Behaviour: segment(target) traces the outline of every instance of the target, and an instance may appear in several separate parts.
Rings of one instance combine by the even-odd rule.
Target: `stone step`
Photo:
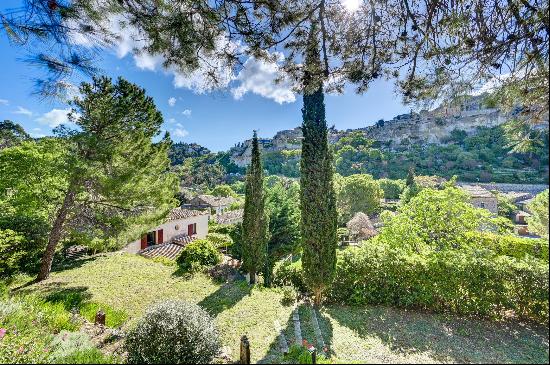
[[[275,320],[274,323],[275,329],[279,334],[278,338],[279,342],[279,346],[280,350],[284,355],[288,354],[289,350],[287,341],[283,331],[282,330],[279,320]]]
[[[317,317],[315,307],[314,309],[311,305],[310,307],[311,319],[312,328],[313,327],[319,349],[324,352],[325,347],[325,343],[319,325]]]

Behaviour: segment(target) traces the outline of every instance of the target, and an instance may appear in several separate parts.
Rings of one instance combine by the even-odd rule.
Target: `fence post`
[[[250,358],[250,346],[249,341],[246,335],[241,336],[240,349],[240,363],[243,364],[249,364],[251,363]]]
[[[311,355],[312,363],[312,364],[316,364],[316,361],[317,351],[315,347],[312,347],[308,349]]]

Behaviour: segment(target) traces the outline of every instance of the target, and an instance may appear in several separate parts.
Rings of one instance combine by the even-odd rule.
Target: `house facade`
[[[169,243],[175,244],[183,247],[186,243],[198,238],[205,238],[208,233],[208,229],[209,213],[204,211],[179,208],[175,208],[170,213],[166,222],[158,226],[146,233],[139,239],[129,243],[124,250],[130,253],[137,253],[151,247]]]
[[[498,214],[498,202],[497,198],[494,194],[478,185],[462,185],[461,187],[470,197],[470,203],[474,206],[478,208],[482,208],[487,210],[494,214]]]

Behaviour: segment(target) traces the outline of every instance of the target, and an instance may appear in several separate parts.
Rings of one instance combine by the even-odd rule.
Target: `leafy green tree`
[[[18,144],[25,140],[29,140],[30,137],[23,128],[22,126],[9,120],[5,120],[2,122],[0,122],[0,150],[4,148],[13,146]]]
[[[254,285],[256,277],[256,273],[261,272],[265,263],[267,252],[268,228],[269,224],[267,215],[265,209],[265,196],[263,171],[257,135],[256,131],[254,131],[252,143],[252,148],[251,163],[247,171],[246,179],[245,200],[242,228],[242,266],[250,275],[250,283]]]
[[[507,218],[511,218],[513,213],[517,211],[518,210],[517,208],[508,197],[497,191],[492,191],[492,193],[496,196],[497,200],[497,204],[498,214],[499,216]]]
[[[218,185],[212,189],[210,193],[215,196],[222,197],[237,197],[237,195],[230,186],[226,184],[221,184],[223,185]]]
[[[383,178],[378,180],[380,187],[384,193],[384,198],[389,199],[398,199],[401,193],[402,193],[406,186],[404,180]]]
[[[357,212],[362,212],[368,215],[372,215],[380,210],[380,201],[384,195],[383,191],[380,187],[379,183],[370,175],[364,174],[357,174],[344,177],[339,181],[337,189],[337,207],[339,215],[339,223],[344,224],[350,220]]]
[[[549,239],[549,191],[548,189],[543,192],[537,195],[529,205],[528,208],[532,215],[527,221],[529,226],[529,230],[539,235],[543,238],[547,240]]]
[[[25,251],[21,249],[25,241],[25,237],[17,232],[9,229],[5,230],[0,229],[0,277],[6,277],[20,270],[20,264],[26,253]]]
[[[167,135],[157,144],[151,140],[161,132],[162,116],[155,106],[152,98],[147,97],[144,90],[120,78],[114,85],[109,78],[94,78],[93,83],[82,83],[79,96],[71,104],[73,108],[69,119],[78,126],[78,130],[59,129],[58,132],[66,146],[66,155],[61,178],[63,188],[50,217],[52,224],[37,280],[42,280],[48,277],[57,245],[68,229],[76,229],[94,236],[99,231],[106,236],[115,236],[131,226],[145,228],[163,219],[175,204],[174,196],[177,191],[176,177],[168,172],[169,167],[168,150],[170,143]]]
[[[274,267],[277,261],[287,255],[296,251],[300,243],[300,221],[299,198],[299,186],[296,182],[277,179],[278,181],[272,185],[267,187],[266,196],[266,204],[269,217],[269,230],[270,238],[268,242],[268,250],[264,272],[264,282],[266,286],[270,286]]]
[[[302,114],[303,118],[302,127],[303,136],[301,165],[300,190],[301,213],[302,217],[301,226],[303,255],[302,259],[304,274],[308,288],[313,292],[315,304],[320,306],[323,293],[333,280],[336,263],[337,231],[337,223],[336,196],[333,181],[333,160],[331,151],[328,144],[328,133],[325,116],[324,96],[321,81],[314,75],[320,64],[320,54],[316,41],[310,40],[305,62],[306,68],[303,81],[304,89]],[[312,29],[310,37],[315,37],[315,33]]]
[[[66,178],[67,174],[66,169],[68,154],[66,143],[57,138],[43,138],[38,141],[25,141],[18,145],[0,151],[0,216],[0,230],[11,230],[24,237],[24,241],[19,245],[18,250],[23,253],[18,264],[18,271],[30,273],[36,273],[47,242],[48,234],[51,228],[51,220],[64,191],[67,187]]]
[[[458,248],[463,240],[465,233],[478,230],[491,224],[490,213],[484,209],[475,208],[470,204],[468,195],[459,188],[449,187],[442,190],[437,190],[430,188],[426,188],[399,209],[398,214],[389,219],[378,238],[392,246],[402,246],[420,253],[423,249],[437,250],[452,248]]]

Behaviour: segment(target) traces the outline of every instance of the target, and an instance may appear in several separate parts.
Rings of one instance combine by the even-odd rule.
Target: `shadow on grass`
[[[486,320],[448,315],[426,313],[381,307],[364,308],[356,307],[330,306],[325,308],[325,313],[340,324],[352,330],[365,339],[377,337],[393,352],[403,354],[428,353],[435,359],[446,362],[450,361],[459,363],[470,362],[536,363],[548,361],[548,328],[541,325],[506,322],[494,322]],[[325,318],[322,323],[331,321]],[[340,354],[341,359],[346,354]]]
[[[296,307],[299,311],[302,342],[298,344],[295,334],[295,328],[292,314],[288,319],[286,323],[282,324],[281,332],[284,334],[288,348],[292,353],[292,347],[303,347],[305,342],[315,347],[318,355],[323,355],[329,359],[334,354],[331,349],[333,338],[333,334],[332,325],[326,317],[316,309],[316,317],[321,332],[324,345],[320,342],[316,335],[312,318],[312,307],[308,304],[301,304]],[[264,357],[257,362],[266,364],[273,363],[297,363],[298,359],[291,356],[285,356],[281,350],[279,337],[275,337],[277,338],[271,343],[268,351]]]
[[[54,261],[51,272],[55,272],[79,268],[85,264],[93,261],[102,256],[102,254],[91,256],[86,256],[81,258],[75,259],[66,259]]]
[[[203,308],[211,315],[215,317],[222,312],[233,307],[235,305],[243,298],[251,293],[251,289],[245,280],[240,280],[222,284],[216,291],[198,303]]]

